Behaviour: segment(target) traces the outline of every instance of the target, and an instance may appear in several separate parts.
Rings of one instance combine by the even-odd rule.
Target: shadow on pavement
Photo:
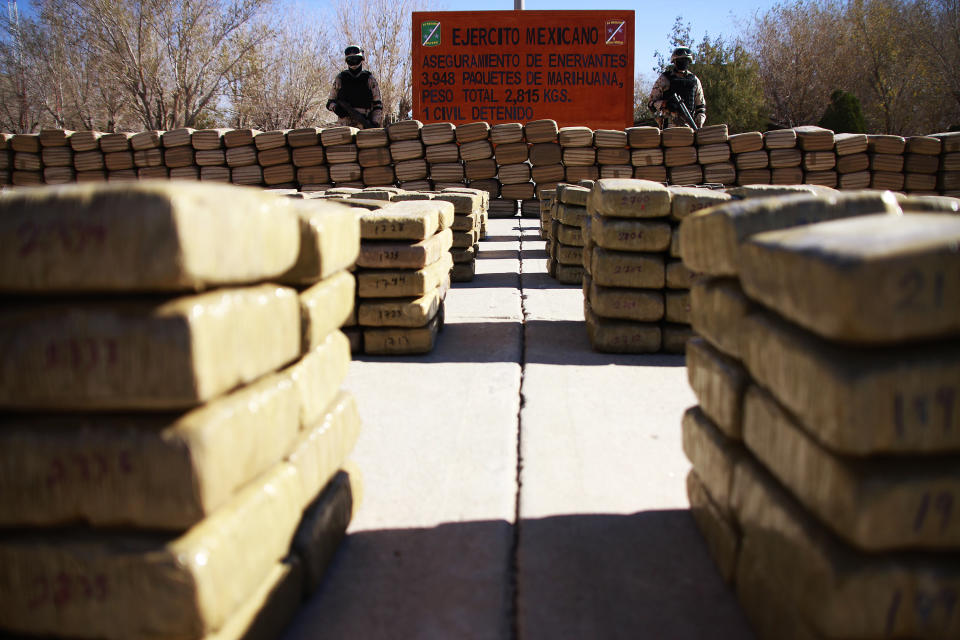
[[[518,563],[519,637],[525,640],[561,638],[741,639],[753,637],[730,589],[723,583],[687,510],[644,511],[630,515],[568,515],[521,521]]]
[[[353,359],[364,362],[401,363],[468,363],[521,362],[520,344],[525,345],[525,363],[532,364],[586,366],[604,366],[685,367],[684,355],[662,354],[614,354],[594,351],[590,344],[584,322],[575,320],[528,320],[524,325],[518,321],[506,320],[479,322],[448,322],[438,335],[434,350],[428,354],[397,356],[378,356],[354,354]]]
[[[752,637],[730,589],[721,580],[687,510],[645,511],[629,515],[586,514],[527,519],[520,521],[516,579],[518,599],[517,620],[520,640],[583,638],[743,639]],[[514,528],[504,520],[445,523],[429,528],[371,530],[351,533],[339,550],[321,587],[303,606],[283,638],[289,640],[332,638],[511,638],[511,548]]]
[[[614,365],[656,367],[685,367],[685,357],[681,354],[615,354],[594,351],[590,343],[585,322],[572,320],[539,320],[531,319],[526,322],[525,348],[527,364],[538,364],[592,366]]]
[[[477,259],[511,259],[515,260],[520,258],[521,255],[519,249],[488,250],[481,247],[480,251],[477,254]]]
[[[519,289],[519,275],[516,271],[504,272],[477,273],[470,282],[456,282],[452,283],[453,288],[500,288]]]
[[[395,356],[377,356],[354,354],[352,359],[364,362],[402,363],[491,363],[498,362],[519,363],[521,358],[520,347],[522,343],[522,324],[518,321],[505,320],[486,322],[447,322],[442,330],[437,336],[434,349],[430,353],[417,355]]]
[[[483,251],[483,242],[516,242],[520,239],[518,235],[488,235],[480,240],[481,244],[481,251]]]
[[[537,272],[523,272],[523,288],[546,289],[552,288],[569,289],[582,289],[582,284],[563,284],[543,271]],[[541,255],[539,257],[542,259],[546,257],[544,252],[540,251]],[[536,258],[539,256],[525,256],[525,258]]]

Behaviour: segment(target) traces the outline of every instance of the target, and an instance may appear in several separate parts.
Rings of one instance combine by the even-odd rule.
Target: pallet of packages
[[[443,323],[443,305],[454,263],[451,251],[453,244],[454,204],[432,199],[393,202],[379,208],[362,212],[360,216],[361,249],[357,262],[357,325],[363,336],[363,351],[368,354],[395,355],[426,353],[432,350]]]
[[[960,529],[951,514],[960,484],[957,468],[959,415],[952,410],[951,391],[960,375],[957,341],[960,336],[960,282],[951,281],[960,217],[960,200],[895,195],[887,191],[790,195],[733,202],[689,217],[680,228],[686,266],[705,275],[692,286],[691,321],[700,337],[690,341],[687,352],[688,377],[700,405],[688,411],[683,422],[684,449],[694,466],[687,485],[693,515],[723,576],[732,584],[760,638],[885,637],[947,638],[960,632],[960,613],[940,599],[960,585]]]
[[[360,427],[354,398],[340,389],[350,358],[347,340],[337,328],[352,306],[353,281],[347,270],[359,251],[359,224],[351,210],[225,185],[146,182],[127,185],[83,185],[17,192],[0,203],[0,237],[19,249],[17,264],[0,267],[0,289],[18,299],[2,311],[0,338],[8,348],[0,376],[0,404],[4,405],[0,526],[8,530],[0,544],[0,627],[12,634],[90,638],[239,637],[250,627],[275,638],[319,579],[353,512],[357,474],[344,468]],[[19,230],[27,223],[38,230],[28,245]]]

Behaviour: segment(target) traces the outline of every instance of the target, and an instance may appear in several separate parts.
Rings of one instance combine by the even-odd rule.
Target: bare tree
[[[144,127],[160,129],[194,125],[204,111],[216,105],[216,100],[225,88],[227,76],[247,54],[270,35],[269,29],[255,21],[272,0],[72,0],[89,29],[88,40],[117,82],[132,98],[132,106]]]
[[[945,129],[950,125],[960,125],[960,0],[917,0],[912,6],[906,23],[910,30],[910,39],[917,48],[919,62],[927,71],[928,77],[936,78],[944,96],[949,97],[952,104],[948,107],[942,104],[939,110],[943,116],[934,124],[934,128]]]
[[[318,12],[309,12],[293,7],[287,7],[283,9],[285,20],[276,29],[274,37],[267,41],[244,57],[228,76],[229,122],[235,126],[249,126],[264,129],[291,128],[315,125],[332,119],[332,114],[324,109],[331,79],[337,70],[330,55],[331,48],[335,46],[330,35],[330,24]]]
[[[7,2],[7,11],[0,21],[0,88],[0,123],[5,131],[18,132],[30,132],[40,125],[42,110],[35,83],[35,76],[29,71],[32,67],[31,49],[30,43],[35,40],[34,27],[32,21],[21,16],[17,2]]]
[[[849,40],[845,23],[837,18],[843,14],[843,6],[836,0],[797,1],[791,4],[778,4],[763,14],[757,14],[745,38],[750,51],[758,61],[766,99],[772,110],[772,121],[788,126],[810,124],[818,121],[828,103],[831,90],[843,86],[844,66],[854,59],[848,57]]]

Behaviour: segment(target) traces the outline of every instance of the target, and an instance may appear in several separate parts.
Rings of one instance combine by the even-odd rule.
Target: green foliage
[[[707,124],[727,123],[731,133],[766,130],[768,123],[768,110],[764,98],[757,62],[738,41],[728,45],[722,38],[712,39],[706,34],[703,39],[695,48],[694,65],[690,68],[699,78],[703,87],[707,108]]]
[[[689,46],[694,52],[694,63],[690,69],[701,81],[707,106],[707,124],[726,123],[732,133],[765,130],[769,123],[768,115],[769,110],[764,98],[758,63],[739,40],[729,44],[721,38],[713,39],[706,33],[699,44],[693,45],[690,23],[684,23],[679,15],[675,20],[669,38],[670,48],[666,55],[656,52],[654,70],[658,75],[672,67],[668,64],[670,51],[679,46]]]
[[[837,133],[866,133],[867,129],[865,120],[859,99],[851,93],[837,89],[831,95],[831,101],[817,125],[829,129]]]
[[[659,50],[655,51],[655,66],[651,69],[658,75],[665,71],[670,67],[669,62],[669,58],[673,51],[676,47],[685,46],[692,48],[691,44],[692,42],[691,27],[689,22],[684,23],[681,16],[677,16],[671,29],[669,41],[669,49],[665,54],[661,54]]]

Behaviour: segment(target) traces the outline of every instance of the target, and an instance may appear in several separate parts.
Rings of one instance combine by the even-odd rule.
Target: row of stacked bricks
[[[400,186],[409,190],[429,190],[464,184],[489,192],[493,215],[514,215],[519,200],[526,216],[538,216],[538,192],[562,182],[630,177],[674,184],[813,184],[850,189],[875,188],[950,195],[960,191],[960,133],[909,137],[837,133],[814,126],[728,135],[727,125],[710,125],[695,132],[687,127],[633,127],[623,130],[596,130],[574,126],[559,128],[554,120],[490,125],[484,121],[456,126],[452,123],[396,122],[385,129],[358,130],[352,127],[306,128],[263,132],[249,129],[187,129],[103,134],[99,132],[50,129],[36,134],[0,134],[0,184],[22,185],[152,178],[194,179],[312,190],[341,186]]]
[[[683,447],[693,466],[686,482],[693,516],[724,579],[731,583],[759,638],[960,638],[960,458],[960,340],[960,199],[865,191],[750,199],[722,205],[686,218],[680,230],[687,267],[705,275],[692,286],[692,324],[698,336],[688,341],[687,375],[699,403],[683,417]]]
[[[277,638],[304,598],[316,590],[359,501],[359,475],[347,459],[361,427],[354,397],[341,389],[351,357],[348,341],[339,328],[353,309],[354,279],[348,270],[359,253],[359,224],[354,210],[335,203],[300,201],[238,186],[145,182],[137,184],[79,185],[9,192],[0,204],[0,290],[11,298],[0,314],[0,405],[5,411],[0,432],[0,629],[11,634],[79,638]]]
[[[548,273],[563,283],[583,285],[585,317],[591,342],[595,350],[622,353],[683,352],[686,340],[691,336],[689,312],[692,275],[681,260],[678,227],[681,220],[695,211],[729,201],[731,196],[723,192],[703,188],[667,186],[646,180],[609,178],[577,185],[559,184],[554,192],[547,190],[545,200],[549,200]]]
[[[354,352],[381,355],[420,354],[433,350],[438,332],[443,328],[445,296],[452,282],[467,282],[473,279],[480,238],[486,233],[487,192],[461,187],[449,187],[443,192],[410,192],[391,187],[363,188],[335,188],[319,193],[296,195],[310,199],[333,200],[360,209],[361,249],[356,263],[357,299],[355,310],[344,328]]]
[[[441,206],[440,223],[445,226],[438,233],[447,228],[452,231],[448,248],[452,262],[452,268],[448,270],[451,282],[471,282],[475,275],[479,241],[486,237],[490,201],[488,192],[461,186],[449,186],[440,191],[409,191],[387,187],[357,189],[345,188],[334,188],[313,196],[319,198],[334,199],[348,205],[373,210],[389,207],[398,213],[416,210],[416,206],[392,207],[391,202],[400,202],[434,200],[434,207]],[[375,264],[358,264],[362,266],[384,268],[389,266],[382,258]],[[392,233],[414,233],[412,228]],[[371,236],[363,239],[373,242],[378,238]],[[442,201],[449,204],[439,205]]]

